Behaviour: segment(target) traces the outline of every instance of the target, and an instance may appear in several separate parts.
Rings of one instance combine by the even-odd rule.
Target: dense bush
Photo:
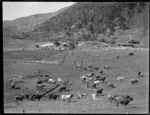
[[[139,44],[141,43],[137,40],[130,40],[129,43],[132,44]]]

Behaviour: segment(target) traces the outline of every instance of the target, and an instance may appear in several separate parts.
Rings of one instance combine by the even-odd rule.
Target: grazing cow
[[[87,68],[84,68],[84,70],[87,70]]]
[[[48,78],[48,83],[54,83],[55,85],[56,82],[57,81],[51,78],[49,80]]]
[[[81,79],[84,84],[86,81],[86,76],[81,76]]]
[[[38,90],[39,89],[43,90],[43,89],[45,85],[41,84],[37,84],[36,86]]]
[[[118,96],[114,98],[117,108],[119,105],[120,104],[121,104],[125,106],[127,106],[129,102],[133,100],[133,98],[128,95],[120,95],[122,96]]]
[[[107,69],[111,69],[111,67],[109,66],[104,66],[104,69],[109,70]]]
[[[118,56],[117,54],[116,58],[120,58],[119,54]]]
[[[59,89],[60,93],[62,91],[66,91],[66,86],[64,85],[60,87],[62,88]]]
[[[112,105],[112,102],[115,102],[115,98],[119,97],[120,96],[124,96],[122,95],[117,95],[111,96],[113,95],[108,95],[107,99]]]
[[[131,79],[130,83],[133,84],[137,83],[138,85],[138,80],[134,79]]]
[[[31,96],[31,100],[34,101],[35,99],[39,99],[37,100],[40,101],[40,99],[44,96],[39,94],[34,94]]]
[[[118,77],[117,80],[122,82],[124,78],[124,76],[122,77]]]
[[[144,75],[140,75],[137,77],[144,77]]]
[[[138,76],[142,75],[141,74],[141,72],[138,72]]]
[[[42,84],[44,82],[42,80],[38,80],[37,83],[38,84]]]
[[[90,77],[93,75],[93,74],[94,73],[90,73],[85,76]]]
[[[95,100],[96,100],[96,98],[97,94],[91,94],[92,99]]]
[[[88,96],[87,95],[86,93],[79,93],[77,90],[77,95],[78,99],[80,99],[84,96]]]
[[[25,96],[24,97],[28,99],[29,100],[30,100],[31,94],[25,94]]]
[[[94,78],[91,77],[87,79],[89,79],[89,80],[93,81]]]
[[[133,56],[135,54],[133,53],[129,53],[129,56]]]
[[[76,64],[76,67],[81,67],[81,65],[80,64]]]
[[[22,101],[24,99],[25,95],[23,94],[19,96],[14,96],[14,99],[17,104],[19,104],[18,101]]]
[[[53,94],[53,93],[49,95],[49,100],[53,99],[56,100],[59,96],[59,94]]]
[[[88,66],[88,68],[93,68],[93,66]]]
[[[106,80],[106,76],[100,77],[101,76],[97,76],[94,80],[98,80],[102,82],[104,82]]]
[[[12,77],[14,78],[9,78],[9,81],[10,83],[15,82],[16,78]]]
[[[99,84],[103,82],[99,80],[95,80],[94,82],[93,80],[93,84]]]
[[[62,82],[63,82],[61,78],[57,78],[57,82],[61,83]]]
[[[115,101],[114,96],[110,95],[108,95],[107,99],[112,105],[112,101],[113,103]]]
[[[144,75],[141,75],[141,72],[138,72],[138,76],[136,77],[144,77]]]
[[[94,70],[98,70],[99,68],[100,67],[95,67]]]
[[[94,90],[96,91],[96,96],[99,96],[97,95],[102,94],[103,88],[99,89]]]
[[[22,79],[23,77],[24,76],[19,76],[18,79]]]
[[[99,79],[101,78],[101,76],[97,76],[94,78]]]
[[[15,83],[13,81],[11,84],[11,89],[15,89]]]
[[[99,80],[103,82],[106,80],[106,76],[104,76],[99,79]]]
[[[83,79],[87,77],[86,76],[82,76],[79,78]]]
[[[101,70],[100,72],[102,75],[103,71],[103,70]]]
[[[62,102],[63,101],[69,100],[67,101],[70,102],[72,97],[75,95],[71,94],[68,94],[70,95],[61,95]]]
[[[107,88],[111,87],[109,88],[114,88],[116,87],[112,84],[114,83],[106,83]]]

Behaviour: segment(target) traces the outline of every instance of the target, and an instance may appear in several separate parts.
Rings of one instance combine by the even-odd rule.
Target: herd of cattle
[[[18,101],[22,101],[23,99],[27,99],[33,101],[37,100],[40,101],[40,99],[44,97],[47,93],[48,95],[48,99],[51,100],[55,100],[60,99],[63,101],[69,100],[67,101],[71,103],[71,99],[76,96],[78,100],[79,99],[82,99],[82,97],[90,95],[91,99],[93,100],[97,100],[97,97],[105,95],[102,93],[104,89],[103,87],[104,85],[108,88],[118,88],[112,83],[106,82],[106,81],[108,78],[107,74],[102,70],[99,70],[99,67],[94,67],[91,65],[87,67],[84,67],[84,71],[88,71],[89,72],[82,76],[80,78],[81,83],[86,86],[86,89],[91,88],[96,92],[92,94],[82,93],[78,91],[74,93],[66,94],[60,93],[63,92],[69,92],[72,90],[67,88],[74,82],[69,83],[71,82],[68,80],[64,80],[60,78],[53,78],[48,76],[48,75],[43,79],[39,79],[36,86],[37,90],[43,90],[47,86],[43,83],[52,84],[54,84],[59,87],[57,92],[52,92],[52,90],[47,92],[43,94],[39,94],[39,92],[38,91],[34,94],[26,94],[18,95],[14,96],[14,99],[17,104],[19,104]],[[118,107],[119,104],[126,106],[128,105],[130,101],[133,101],[133,97],[132,97],[127,94],[128,95],[108,95],[106,100],[111,103],[114,102],[117,107]],[[15,88],[15,79],[12,79],[10,80],[11,84],[11,89]],[[138,80],[136,79],[130,79],[130,84],[138,84]],[[120,82],[123,82],[125,78],[123,75],[122,77],[118,77],[116,80]],[[142,77],[144,76],[141,71],[137,73],[137,77]],[[104,68],[106,71],[113,68],[111,68],[111,67],[107,65],[108,66],[104,66]],[[133,56],[135,54],[131,53],[130,52],[129,56]],[[23,77],[21,76],[17,79],[21,79]],[[117,57],[118,59],[118,56]]]

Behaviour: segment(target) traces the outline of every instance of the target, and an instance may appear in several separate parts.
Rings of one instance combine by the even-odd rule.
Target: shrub
[[[114,40],[118,39],[118,37],[112,37],[113,41]]]
[[[130,40],[129,43],[132,44],[139,44],[141,43],[137,40]]]
[[[72,50],[76,48],[74,44],[73,43],[69,43],[69,49]]]

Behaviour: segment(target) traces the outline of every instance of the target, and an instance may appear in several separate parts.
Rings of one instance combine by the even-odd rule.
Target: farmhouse
[[[54,45],[52,42],[50,42],[40,45],[40,47],[50,47]]]
[[[79,46],[83,46],[81,45],[85,44],[85,42],[81,42],[77,45]]]

